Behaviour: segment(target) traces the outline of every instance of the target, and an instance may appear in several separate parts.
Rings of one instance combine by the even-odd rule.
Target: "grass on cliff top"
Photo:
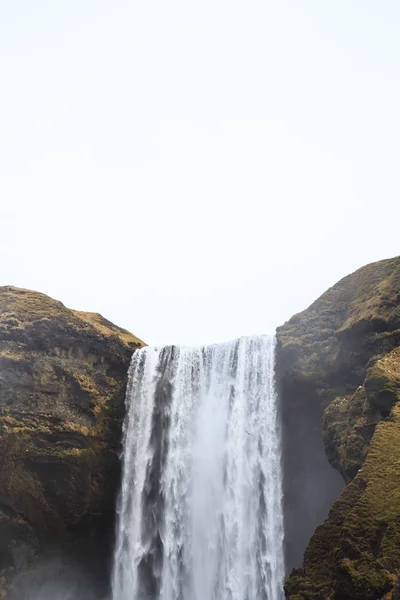
[[[132,334],[127,330],[119,327],[110,322],[98,313],[94,313],[81,311],[73,311],[75,315],[81,319],[86,323],[88,323],[94,327],[103,335],[107,337],[114,335],[123,341],[126,345],[131,346],[132,344],[136,346],[142,347],[146,345],[144,342]]]
[[[284,325],[277,330],[284,346],[290,343],[300,343],[307,342],[307,336],[313,341],[319,341],[329,338],[332,334],[351,328],[358,322],[366,320],[381,319],[385,321],[396,316],[400,322],[400,256],[390,259],[381,261],[364,266],[341,280],[328,290],[305,310],[295,315]]]
[[[0,327],[8,329],[23,329],[30,326],[39,321],[52,320],[62,320],[78,331],[91,328],[104,337],[116,337],[125,345],[129,347],[141,347],[146,344],[126,330],[118,327],[98,314],[94,313],[77,311],[66,308],[60,301],[55,300],[44,294],[11,286],[0,287]]]
[[[400,318],[400,257],[372,264],[365,267],[356,272],[353,276],[355,280],[354,283],[353,294],[355,297],[350,300],[346,319],[339,331],[351,328],[356,322],[363,321],[369,321],[373,319],[381,319],[386,321],[391,318],[393,313]]]

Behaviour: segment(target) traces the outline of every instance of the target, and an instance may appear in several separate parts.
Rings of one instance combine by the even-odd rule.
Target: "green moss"
[[[92,326],[102,335],[107,337],[116,336],[126,345],[131,348],[139,348],[145,346],[144,342],[126,330],[118,327],[97,313],[84,312],[80,311],[74,311],[74,314],[82,320],[86,325],[90,324]]]
[[[377,360],[374,365],[368,369],[365,382],[365,386],[370,404],[380,410],[383,415],[387,416],[395,403],[400,400],[400,351],[394,350],[393,352]]]
[[[399,559],[400,535],[399,475],[400,471],[400,436],[398,408],[400,404],[400,256],[368,265],[341,280],[326,292],[306,310],[296,315],[277,330],[277,377],[285,414],[292,427],[288,435],[295,436],[298,419],[292,414],[297,411],[314,423],[322,416],[322,431],[327,456],[331,465],[340,471],[348,485],[332,508],[327,521],[316,528],[305,554],[303,568],[294,571],[286,584],[286,597],[298,600],[394,600],[394,589],[400,573]],[[301,444],[303,437],[299,434],[297,443]]]
[[[294,316],[286,323],[277,329],[278,348],[281,358],[280,363],[285,366],[286,372],[299,383],[316,386],[321,389],[332,387],[332,381],[339,380],[338,373],[355,392],[356,386],[362,383],[365,373],[365,365],[372,356],[389,351],[400,344],[400,256],[392,259],[370,264],[343,279],[327,291],[306,310]],[[367,347],[369,356],[364,356],[366,347],[365,335],[370,336]]]
[[[96,314],[73,311],[45,295],[8,286],[0,288],[0,356],[1,378],[0,401],[0,490],[10,514],[0,518],[0,558],[11,565],[20,548],[35,548],[39,554],[42,543],[49,540],[55,547],[77,538],[77,548],[85,536],[86,541],[97,536],[102,529],[112,531],[112,519],[119,472],[118,454],[127,370],[133,351],[144,345],[139,339]],[[16,548],[10,548],[5,532],[15,540]],[[92,515],[96,515],[97,525],[93,524]]]
[[[354,479],[345,489],[340,498],[334,505],[326,522],[317,528],[306,551],[303,571],[290,577],[286,585],[287,597],[291,599],[300,593],[301,598],[319,600],[330,598],[334,600],[376,600],[393,591],[400,574],[400,403],[396,403],[391,410],[389,418],[377,423],[365,461]],[[357,413],[364,419],[370,399],[362,388],[356,398],[338,399],[327,411],[327,420],[331,419],[330,427],[338,433],[338,462],[343,465],[343,460],[349,460],[349,447],[354,447],[353,433],[346,437],[346,432],[356,430],[352,420]],[[389,385],[396,398],[400,388],[399,374],[400,364],[400,348],[397,348],[368,372],[367,380],[375,382],[372,388],[376,394],[376,385]],[[356,411],[352,405],[352,401],[359,406]]]
[[[364,385],[359,387],[353,395],[339,397],[330,403],[325,411],[323,419],[323,438],[328,459],[332,466],[340,471],[347,483],[356,475],[364,462],[375,427],[380,419],[380,415],[369,403]]]
[[[357,288],[362,293],[358,293],[355,298],[351,297],[347,311],[347,317],[340,329],[342,331],[352,328],[358,323],[379,322],[390,323],[394,316],[398,316],[398,307],[400,300],[400,266],[398,257],[369,265],[358,271]]]
[[[95,331],[104,337],[116,337],[127,347],[134,349],[146,345],[141,340],[126,330],[118,327],[97,313],[74,311],[67,308],[60,302],[40,293],[11,286],[0,287],[0,332],[6,335],[14,332],[15,336],[40,322],[45,326],[55,320],[67,328],[71,328],[78,332],[89,330]]]

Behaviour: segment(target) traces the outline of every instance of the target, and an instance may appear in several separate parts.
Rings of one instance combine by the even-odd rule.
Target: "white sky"
[[[97,311],[152,344],[214,342],[250,333],[267,333],[305,307],[337,280],[365,263],[400,254],[400,2],[396,0],[301,0],[64,0],[3,0],[0,4],[0,248],[1,254],[0,285],[11,284],[45,292],[72,308]]]

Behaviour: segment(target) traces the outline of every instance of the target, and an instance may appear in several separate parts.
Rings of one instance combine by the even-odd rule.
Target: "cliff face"
[[[2,287],[0,294],[0,598],[9,595],[15,573],[28,573],[39,557],[53,557],[60,552],[72,563],[84,560],[87,572],[95,565],[106,578],[108,554],[112,541],[116,494],[119,487],[119,464],[118,455],[127,371],[132,352],[144,344],[139,339],[96,314],[70,310],[45,295],[11,287]]]
[[[287,565],[294,568],[284,587],[289,600],[400,600],[400,257],[366,266],[337,283],[303,313],[296,315],[277,331],[277,382],[281,398],[283,426],[284,496]],[[42,294],[4,286],[0,293],[0,598],[31,599],[28,591],[39,571],[36,566],[50,563],[53,577],[57,576],[57,556],[61,556],[63,575],[68,579],[72,571],[78,583],[77,598],[93,598],[76,576],[76,564],[83,563],[85,574],[92,572],[101,588],[106,586],[113,534],[116,494],[119,487],[119,448],[127,372],[132,353],[144,343],[96,314],[73,311]],[[42,580],[50,579],[46,569]],[[52,597],[51,588],[43,596]]]
[[[294,570],[286,583],[286,597],[292,600],[367,600],[400,598],[398,583],[400,568],[400,398],[400,257],[366,266],[340,281],[305,311],[295,316],[278,330],[277,376],[282,400],[284,440],[285,486],[285,508],[287,512],[287,538],[295,540],[295,549],[287,547],[288,564],[293,567],[315,525],[316,506],[323,504],[322,514],[333,503],[327,520],[316,528],[305,551],[303,566]],[[327,461],[341,474],[345,487],[335,503],[340,490]],[[318,468],[323,472],[321,485]]]

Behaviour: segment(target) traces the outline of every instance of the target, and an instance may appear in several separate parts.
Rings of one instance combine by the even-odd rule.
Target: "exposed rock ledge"
[[[329,500],[329,495],[313,476],[314,465],[322,466],[323,459],[318,439],[323,438],[327,457],[331,465],[340,472],[347,485],[331,509],[327,520],[316,528],[306,549],[302,567],[294,570],[286,583],[286,597],[291,600],[393,600],[399,598],[400,550],[400,257],[366,266],[340,281],[305,311],[295,316],[278,330],[277,373],[283,401],[286,505],[292,528],[297,518],[298,528],[302,528],[302,514],[309,528],[311,523],[307,516],[307,501],[313,508],[320,497]],[[301,477],[296,479],[299,470],[310,479],[312,493],[305,498]],[[299,434],[299,427],[305,423],[305,428]],[[315,453],[309,452],[315,442]]]
[[[0,598],[9,595],[14,573],[28,572],[38,557],[54,556],[62,550],[63,561],[84,562],[86,572],[97,567],[97,575],[107,574],[108,552],[112,544],[115,496],[119,486],[119,466],[118,455],[127,371],[132,352],[143,345],[142,341],[111,323],[98,314],[69,310],[61,303],[39,293],[7,286],[0,289]]]

